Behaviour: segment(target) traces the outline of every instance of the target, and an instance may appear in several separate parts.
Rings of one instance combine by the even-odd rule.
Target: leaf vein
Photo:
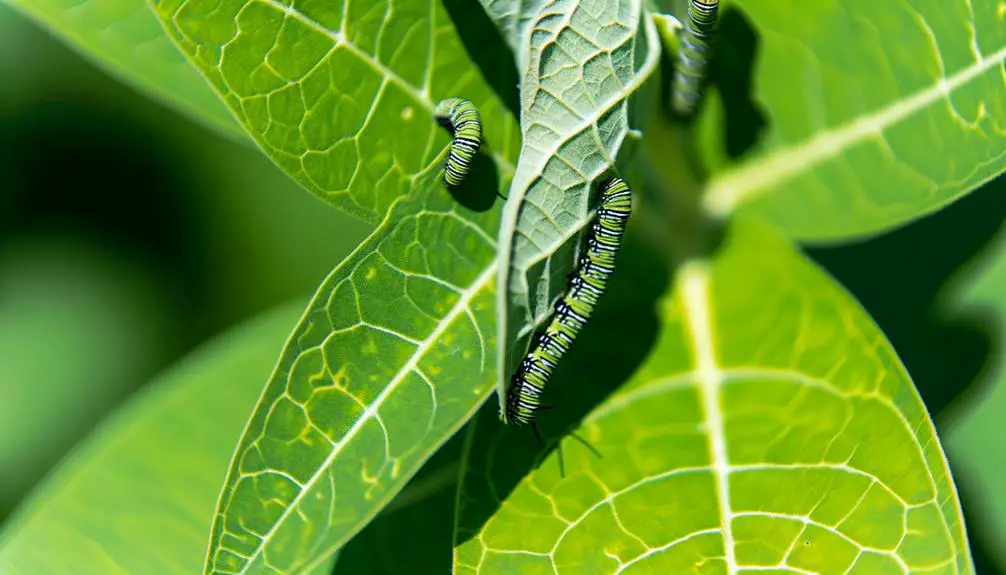
[[[377,411],[399,386],[408,374],[416,368],[420,359],[438,342],[455,317],[468,307],[474,297],[492,278],[496,270],[497,260],[493,260],[482,273],[462,295],[449,312],[426,339],[422,341],[406,363],[384,389],[376,396],[341,439],[339,440],[315,473],[305,482],[304,487],[290,502],[266,533],[262,535],[262,541],[244,564],[237,575],[243,575],[247,573],[256,558],[264,552],[266,545],[318,480],[322,477],[345,447],[360,431],[365,423],[377,415]]]

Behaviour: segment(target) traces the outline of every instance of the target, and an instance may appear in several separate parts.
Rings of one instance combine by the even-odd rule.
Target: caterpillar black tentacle
[[[433,110],[433,115],[437,122],[449,129],[453,138],[446,164],[443,178],[445,183],[448,187],[459,187],[469,172],[472,161],[482,145],[482,126],[480,114],[471,102],[460,98],[449,98],[439,101]]]
[[[693,114],[701,97],[702,84],[705,79],[709,60],[712,54],[712,45],[717,28],[719,0],[690,0],[688,11],[688,18],[682,35],[677,68],[674,77],[672,93],[672,104],[675,112],[684,116]]]
[[[531,420],[530,425],[540,447],[544,445],[540,432],[538,430],[535,422]]]
[[[614,270],[614,263],[631,210],[631,190],[621,178],[614,178],[602,187],[600,203],[588,242],[586,252],[580,259],[578,270],[569,278],[567,291],[557,303],[553,318],[545,330],[538,334],[531,351],[526,355],[517,371],[513,374],[506,398],[503,419],[505,423],[515,425],[534,424],[535,411],[540,408],[540,399],[548,380],[560,359],[568,350],[579,331],[584,327],[600,297],[604,293],[609,277]]]

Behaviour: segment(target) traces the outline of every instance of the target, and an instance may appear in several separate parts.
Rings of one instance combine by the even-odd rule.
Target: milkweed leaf
[[[624,263],[614,275],[610,293],[595,312],[594,329],[583,332],[554,378],[552,399],[564,407],[538,419],[548,447],[543,451],[519,429],[500,428],[490,411],[475,420],[458,497],[455,572],[739,573],[751,570],[829,574],[974,573],[959,503],[933,424],[900,361],[873,322],[855,302],[776,231],[760,223],[737,220],[715,257],[682,265],[651,311],[639,303],[649,297],[654,267]]]

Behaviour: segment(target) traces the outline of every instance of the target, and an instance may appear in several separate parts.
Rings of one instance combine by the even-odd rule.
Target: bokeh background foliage
[[[0,385],[11,409],[0,449],[4,504],[10,510],[48,468],[143,380],[224,327],[322,285],[310,307],[296,301],[196,352],[116,411],[8,520],[0,539],[0,570],[15,572],[191,572],[201,566],[215,498],[242,427],[265,382],[292,325],[305,330],[284,352],[309,382],[322,365],[355,343],[391,360],[351,376],[378,380],[341,396],[365,403],[408,365],[401,396],[373,415],[349,404],[333,411],[358,416],[332,422],[330,440],[347,421],[361,421],[356,473],[363,505],[316,530],[289,522],[273,556],[304,569],[332,570],[319,551],[357,532],[487,395],[493,374],[492,298],[481,302],[499,214],[491,196],[450,198],[432,183],[447,138],[429,123],[429,104],[457,91],[481,99],[495,169],[480,188],[505,190],[518,161],[514,55],[502,48],[522,20],[501,1],[488,13],[509,19],[490,58],[470,48],[496,32],[474,2],[394,2],[285,10],[280,3],[156,5],[171,32],[211,81],[208,85],[162,31],[153,12],[140,2],[97,0],[85,4],[18,2],[0,12],[4,75],[2,140],[10,190],[0,197]],[[869,506],[821,509],[798,499],[736,500],[734,537],[771,528],[781,542],[811,541],[839,562],[862,544],[888,546],[846,523],[853,544],[823,526],[856,509],[897,515],[900,504],[912,506],[907,520],[923,534],[945,523],[945,546],[906,544],[897,555],[920,565],[958,552],[956,566],[966,564],[954,503],[926,415],[883,337],[844,291],[806,260],[807,255],[853,293],[891,341],[935,418],[962,494],[978,573],[994,572],[1002,566],[1005,453],[993,439],[1006,402],[1002,388],[1002,178],[931,216],[869,241],[799,253],[775,230],[744,218],[728,230],[710,268],[668,269],[637,236],[596,323],[555,379],[559,408],[542,421],[549,448],[542,455],[528,436],[500,431],[492,404],[432,457],[392,503],[338,554],[334,572],[396,571],[414,558],[438,573],[450,567],[547,566],[547,558],[505,551],[547,552],[556,566],[568,566],[579,533],[567,521],[622,486],[662,478],[679,496],[661,502],[680,534],[661,531],[634,509],[639,490],[611,500],[620,517],[600,521],[620,544],[611,566],[668,541],[689,537],[680,550],[716,550],[716,495],[703,436],[701,354],[695,354],[695,297],[707,296],[721,347],[712,349],[723,370],[758,368],[723,386],[726,438],[740,465],[738,482],[789,481],[862,495]],[[857,2],[827,3],[787,20],[774,1],[728,2],[710,102],[691,133],[702,156],[667,180],[755,198],[744,210],[801,237],[816,239],[889,229],[932,211],[1001,171],[1004,27],[993,2],[945,3],[913,2],[907,9]],[[887,476],[915,444],[922,459],[901,462],[905,486],[880,493],[828,469],[765,470],[767,463],[795,466],[823,455]],[[901,444],[860,453],[813,441],[844,415],[854,431],[905,439]],[[242,124],[277,166],[322,199],[378,227],[359,250],[322,281],[370,228],[317,203],[248,144]],[[455,332],[467,343],[410,363],[407,349]],[[866,22],[903,32],[904,42],[884,53]],[[800,420],[801,400],[818,412],[831,404],[836,419]],[[771,552],[737,545],[738,560],[772,562]],[[319,327],[347,337],[331,348],[310,341]],[[302,457],[276,450],[272,466],[288,473]],[[775,322],[787,317],[760,348],[759,313]],[[300,430],[294,409],[274,435],[289,440]],[[751,385],[779,394],[780,401],[758,408]],[[512,518],[539,515],[538,529],[523,534]],[[422,413],[422,424],[390,434],[386,424],[405,421]],[[932,493],[911,493],[920,471],[931,476]],[[91,63],[167,107],[160,107],[96,71]],[[863,61],[887,70],[887,84],[862,71]],[[779,93],[797,76],[818,88]],[[790,563],[828,571],[804,551]],[[919,147],[914,135],[923,131],[944,147]],[[788,414],[765,415],[784,398],[794,401]],[[873,553],[868,566],[892,565],[892,554]],[[872,409],[887,413],[864,426],[854,419]],[[793,385],[819,369],[821,387]],[[597,361],[616,344],[624,349],[613,362]],[[937,78],[949,81],[949,99],[934,92]],[[814,170],[776,169],[788,158]],[[603,458],[566,436],[572,428]],[[376,449],[385,453],[383,466],[364,461]],[[638,476],[604,476],[621,465]],[[455,245],[475,250],[434,258]],[[365,62],[348,86],[341,75]],[[467,380],[469,396],[448,384]],[[332,507],[323,499],[306,517]],[[361,302],[348,315],[340,301]],[[637,340],[621,342],[627,324]],[[89,64],[52,41],[73,47]],[[764,284],[757,294],[736,287]]]

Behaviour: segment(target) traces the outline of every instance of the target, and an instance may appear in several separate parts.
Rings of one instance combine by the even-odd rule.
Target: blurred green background
[[[19,14],[0,3],[0,523],[52,467],[113,408],[182,355],[233,324],[296,297],[308,296],[327,274],[368,232],[370,227],[329,208],[290,181],[251,145],[230,140],[193,123],[105,74]],[[1002,421],[1006,415],[1003,326],[1006,316],[1006,180],[1003,176],[941,212],[879,238],[840,247],[807,250],[862,302],[894,344],[935,417],[962,497],[980,574],[1006,573],[1006,447]]]
[[[53,465],[112,409],[161,370],[211,336],[241,320],[294,298],[310,295],[331,269],[366,236],[370,227],[336,211],[296,186],[250,144],[236,143],[195,124],[105,74],[10,7],[0,4],[0,515],[0,521]]]

